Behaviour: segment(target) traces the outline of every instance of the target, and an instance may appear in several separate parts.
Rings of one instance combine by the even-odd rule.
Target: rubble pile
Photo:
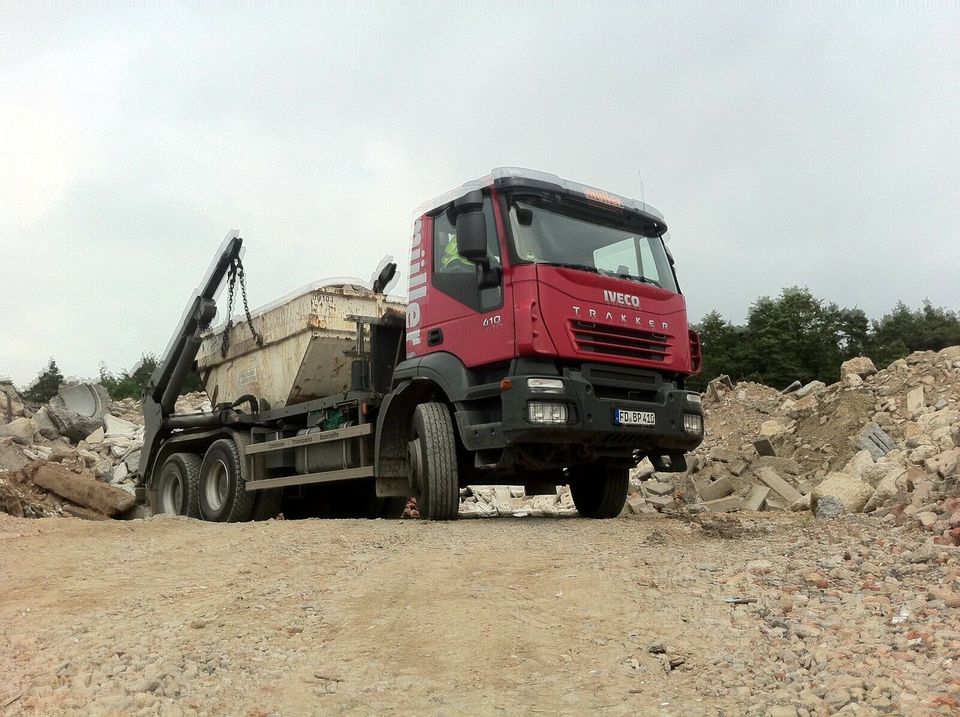
[[[808,510],[823,519],[850,513],[869,512],[901,525],[912,522],[933,533],[935,543],[960,546],[960,345],[935,352],[916,352],[878,371],[869,358],[859,357],[842,364],[840,381],[828,386],[817,380],[801,387],[797,382],[783,391],[753,383],[734,384],[727,376],[713,379],[704,395],[707,435],[702,445],[690,456],[684,473],[656,473],[646,459],[633,473],[634,489],[626,507],[633,512],[666,511]]]
[[[459,513],[460,518],[515,517],[569,517],[577,515],[569,487],[565,486],[558,487],[555,493],[538,495],[526,495],[524,486],[482,485],[464,487],[460,492],[461,499]]]
[[[119,517],[133,507],[134,475],[137,470],[143,438],[142,403],[132,399],[113,401],[99,384],[80,383],[62,386],[56,396],[43,406],[32,406],[18,395],[13,387],[7,384],[0,385],[0,511],[23,517],[48,517],[67,515],[89,518]],[[179,397],[177,412],[210,411],[210,403],[204,393],[193,393]]]

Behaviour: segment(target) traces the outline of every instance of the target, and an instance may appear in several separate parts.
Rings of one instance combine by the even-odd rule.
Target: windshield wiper
[[[631,280],[641,283],[657,286],[658,288],[662,288],[662,285],[657,281],[641,276],[637,276],[626,274],[618,274],[618,278],[622,279]]]
[[[581,264],[556,262],[552,261],[542,261],[537,263],[553,266],[587,271],[590,272],[600,274],[601,272],[597,267]]]

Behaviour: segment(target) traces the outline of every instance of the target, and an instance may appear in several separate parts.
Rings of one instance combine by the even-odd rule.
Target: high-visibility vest
[[[471,266],[471,263],[459,254],[457,241],[455,236],[448,241],[441,259],[441,266],[445,269],[453,263],[458,262],[467,267]]]

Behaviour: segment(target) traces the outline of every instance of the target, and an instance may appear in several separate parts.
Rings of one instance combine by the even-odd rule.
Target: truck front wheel
[[[193,454],[184,452],[171,454],[163,464],[157,481],[156,502],[152,507],[155,513],[165,513],[188,516],[196,518],[200,518],[199,490],[201,462],[199,457]]]
[[[442,403],[430,402],[419,404],[414,411],[410,441],[408,445],[412,486],[416,494],[418,510],[421,518],[432,520],[453,520],[458,517],[459,505],[459,484],[456,445],[452,422],[448,408]]]
[[[621,512],[624,506],[629,487],[629,468],[590,465],[573,468],[569,470],[570,489],[574,504],[580,515],[587,518],[605,519],[617,517]]]
[[[219,439],[210,445],[204,457],[200,472],[200,511],[205,520],[220,522],[242,522],[250,519],[257,493],[245,491],[245,482],[241,474],[239,449],[232,439]]]

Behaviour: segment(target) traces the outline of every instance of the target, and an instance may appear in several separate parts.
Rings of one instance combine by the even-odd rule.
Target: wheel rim
[[[211,466],[204,482],[204,490],[206,501],[212,511],[219,511],[223,506],[225,502],[229,485],[229,472],[224,461],[217,459]]]
[[[183,494],[183,481],[179,471],[170,468],[164,476],[160,498],[161,512],[166,513],[181,514],[181,510]]]

